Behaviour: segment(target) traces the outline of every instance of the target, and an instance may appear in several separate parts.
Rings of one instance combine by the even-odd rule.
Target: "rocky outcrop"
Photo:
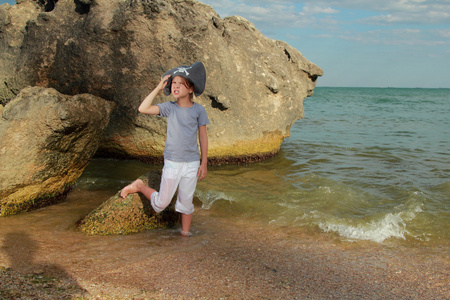
[[[151,229],[170,227],[180,223],[180,214],[175,211],[175,200],[162,212],[157,215],[152,208],[149,200],[139,193],[130,194],[125,198],[120,198],[119,192],[89,214],[79,222],[79,227],[82,232],[91,235],[111,235],[126,234],[140,232]],[[158,190],[161,178],[161,172],[156,172],[152,171],[140,177],[146,184]]]
[[[322,75],[322,70],[304,58],[300,52],[283,42],[266,38],[248,21],[240,17],[221,18],[211,7],[196,1],[161,0],[75,0],[43,1],[23,0],[12,7],[6,5],[0,6],[0,53],[1,67],[0,82],[5,82],[5,100],[26,85],[34,85],[54,88],[62,93],[71,95],[89,93],[117,103],[98,153],[102,155],[153,160],[161,158],[165,139],[165,119],[138,114],[137,108],[144,97],[155,87],[164,71],[177,66],[202,61],[206,66],[208,78],[205,93],[195,101],[205,106],[211,122],[208,127],[209,137],[209,156],[212,162],[220,162],[257,160],[278,152],[283,139],[289,135],[291,125],[303,115],[303,99],[313,93],[317,77]],[[155,101],[160,102],[170,100],[162,96]]]
[[[109,122],[109,116],[114,105],[98,97],[87,94],[72,96],[63,95],[52,89],[37,87],[30,87],[22,90],[20,94],[4,107],[0,121],[0,216],[9,215],[47,205],[63,198],[73,185],[90,161],[97,149],[102,135]]]

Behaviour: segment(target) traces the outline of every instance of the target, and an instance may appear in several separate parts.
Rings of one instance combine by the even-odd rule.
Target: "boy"
[[[131,193],[141,192],[145,197],[149,199],[154,210],[158,213],[165,209],[170,203],[178,187],[178,195],[175,210],[181,213],[182,225],[181,232],[182,236],[191,236],[190,229],[194,207],[192,203],[197,181],[204,179],[207,173],[207,158],[208,142],[206,126],[210,122],[203,106],[193,101],[193,95],[199,96],[203,93],[206,81],[206,72],[202,62],[197,62],[189,66],[181,66],[166,72],[157,87],[144,99],[139,108],[139,112],[146,114],[167,117],[167,135],[164,152],[164,165],[159,192],[145,185],[143,181],[139,179],[124,188],[120,194],[124,198]],[[172,94],[176,101],[166,102],[152,106],[153,99],[162,89],[166,95]],[[197,133],[200,144],[201,158],[198,150]]]

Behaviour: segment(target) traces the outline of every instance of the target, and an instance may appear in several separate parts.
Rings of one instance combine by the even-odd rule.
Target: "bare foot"
[[[123,188],[120,194],[121,197],[124,198],[129,194],[135,193],[141,190],[140,189],[139,187],[142,185],[144,185],[144,183],[141,179],[137,179],[132,183]]]
[[[188,237],[192,236],[192,233],[188,231],[188,232],[181,230],[180,229],[180,234],[184,237]]]

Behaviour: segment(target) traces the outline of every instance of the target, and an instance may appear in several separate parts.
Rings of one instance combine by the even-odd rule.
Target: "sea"
[[[370,241],[374,243],[420,245],[450,245],[450,89],[398,88],[354,88],[316,87],[313,96],[304,100],[305,117],[293,124],[289,137],[285,139],[278,154],[274,157],[262,162],[251,164],[209,167],[207,179],[199,182],[196,193],[196,209],[211,212],[211,217],[239,219],[260,224],[262,234],[273,228],[320,236],[324,235],[346,242]],[[161,168],[134,161],[120,161],[108,159],[94,159],[78,181],[76,189],[83,190],[110,189],[112,194],[132,180],[153,168]]]

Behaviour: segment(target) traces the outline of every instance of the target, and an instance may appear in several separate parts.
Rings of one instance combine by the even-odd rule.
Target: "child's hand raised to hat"
[[[168,79],[172,76],[170,74],[165,76],[161,79],[161,80],[157,87],[155,88],[158,89],[159,91],[163,90],[168,83]]]
[[[158,115],[160,112],[159,107],[156,105],[152,105],[154,99],[158,94],[161,90],[162,91],[167,84],[169,79],[171,75],[167,75],[163,77],[159,83],[149,95],[143,100],[138,109],[139,112],[151,115]]]

